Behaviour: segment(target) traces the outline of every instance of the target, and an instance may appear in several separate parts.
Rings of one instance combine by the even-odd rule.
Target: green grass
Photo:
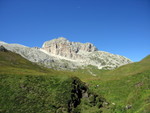
[[[33,112],[40,113],[66,113],[70,112],[77,113],[97,113],[101,112],[108,113],[150,113],[150,56],[145,57],[142,61],[122,66],[114,70],[99,70],[95,67],[89,66],[84,69],[79,69],[72,72],[70,71],[57,71],[52,69],[48,69],[31,62],[23,58],[19,55],[9,51],[7,52],[0,52],[0,112],[5,113],[35,113]],[[80,93],[86,89],[87,98],[80,98]],[[97,76],[93,76],[89,73],[91,72]]]
[[[53,105],[54,97],[53,93],[55,94],[54,90],[57,88],[57,84],[59,81],[60,80],[52,77],[48,79],[44,76],[34,76],[28,75],[30,76],[24,75],[25,76],[19,75],[1,75],[0,87],[1,87],[0,92],[0,106],[1,104],[0,108],[1,112],[15,113],[32,112],[30,113],[37,112],[49,112],[49,109],[52,113],[53,112],[54,108],[48,105]],[[49,98],[50,97],[52,98]]]
[[[78,107],[81,102],[83,107],[84,105],[85,104],[81,101],[84,100],[89,104],[85,106],[95,107],[98,111],[100,111],[100,107],[99,107],[105,100],[100,96],[91,92],[85,84],[85,83],[81,81],[81,80],[74,76],[79,74],[78,72],[60,71],[58,71],[39,66],[34,63],[32,63],[27,60],[23,58],[19,55],[9,51],[7,52],[0,52],[0,66],[1,64],[0,73],[0,112],[5,113],[39,113],[49,113],[47,112],[54,113],[63,113],[74,112],[78,113],[82,110],[85,110]],[[82,99],[82,96],[81,96],[83,92],[87,94],[89,97],[86,98]],[[88,98],[93,98],[93,101]],[[90,77],[89,73],[87,76]]]
[[[110,103],[111,109],[107,110],[105,108],[106,113],[108,112],[119,113],[149,113],[150,111],[150,66],[150,56],[145,57],[142,61],[126,65],[125,65],[114,70],[108,71],[97,71],[97,80],[91,80],[87,81],[92,91],[99,93],[106,98],[109,103]],[[126,109],[126,106],[133,106],[129,109]],[[114,103],[115,103],[115,105],[111,104]],[[98,88],[97,86],[98,84]]]
[[[99,93],[105,97],[112,107],[113,104],[111,103],[115,103],[114,107],[120,107],[120,112],[127,112],[132,113],[137,111],[141,108],[146,105],[150,105],[150,71],[139,74],[137,74],[130,76],[128,76],[118,80],[114,80],[102,81],[100,82],[99,80],[91,81],[89,83],[91,87],[90,88],[96,92]],[[124,110],[126,105],[132,105],[132,108],[129,110]],[[96,85],[99,85],[97,88]],[[114,112],[116,110],[115,108]]]

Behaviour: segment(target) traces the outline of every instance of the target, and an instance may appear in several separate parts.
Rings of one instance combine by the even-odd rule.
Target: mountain
[[[28,47],[18,44],[8,44],[4,42],[0,42],[0,45],[2,45],[7,49],[11,51],[19,54],[25,58],[32,62],[35,62],[46,67],[50,68],[67,70],[71,70],[79,68],[83,68],[89,65],[95,66],[99,69],[113,69],[115,68],[132,62],[131,60],[125,57],[119,55],[115,55],[107,52],[102,51],[98,51],[98,50],[93,44],[89,43],[70,42],[70,41],[65,38],[61,37],[59,38],[44,42],[42,48],[38,48],[36,47],[32,48]]]

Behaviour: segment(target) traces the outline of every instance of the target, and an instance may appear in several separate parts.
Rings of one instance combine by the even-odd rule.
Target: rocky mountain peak
[[[43,49],[49,53],[51,54],[58,55],[64,57],[73,59],[77,59],[82,57],[83,56],[79,54],[85,52],[83,53],[87,53],[97,51],[97,48],[91,43],[85,43],[75,42],[71,42],[65,38],[63,37],[61,37],[59,38],[44,42],[43,47],[42,45],[42,49]]]
[[[43,48],[45,46],[50,46],[48,45],[59,43],[68,43],[70,41],[68,40],[67,39],[63,37],[60,37],[55,39],[47,41],[43,44]]]
[[[44,43],[42,48],[38,48],[36,47],[32,48],[18,44],[10,44],[3,42],[0,41],[0,51],[6,51],[5,49],[19,54],[25,58],[33,62],[35,62],[41,65],[41,64],[49,68],[60,69],[65,69],[70,70],[79,68],[83,68],[89,65],[95,66],[99,69],[113,69],[122,65],[124,65],[132,62],[131,60],[125,57],[118,55],[117,55],[102,51],[98,51],[95,46],[91,43],[90,43],[71,42],[65,38],[61,37],[56,39],[55,39],[48,41],[47,41]],[[91,73],[89,69],[89,73],[90,73],[94,76],[96,75],[92,73]]]

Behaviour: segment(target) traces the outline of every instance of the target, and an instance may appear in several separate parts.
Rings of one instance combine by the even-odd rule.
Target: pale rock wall
[[[72,59],[81,59],[84,57],[81,55],[77,53],[80,53],[81,51],[84,52],[93,52],[97,50],[95,46],[93,44],[89,43],[86,43],[82,44],[84,43],[74,42],[70,42],[66,39],[62,37],[59,37],[61,38],[50,40],[51,41],[47,41],[43,44],[42,49],[43,49],[52,54],[57,55],[58,55]]]

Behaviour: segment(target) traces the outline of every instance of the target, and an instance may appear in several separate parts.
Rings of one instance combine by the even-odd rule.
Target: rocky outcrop
[[[94,107],[98,109],[97,112],[100,112],[102,107],[105,107],[104,103],[106,103],[106,99],[97,94],[96,94],[89,90],[89,89],[86,85],[86,84],[76,77],[72,77],[61,83],[61,87],[59,88],[58,88],[57,92],[58,92],[56,96],[56,101],[58,104],[54,107],[56,108],[60,108],[55,112],[58,113],[63,113],[63,111],[67,111],[69,113],[80,113],[82,110],[82,105],[86,103],[87,107]],[[60,95],[60,94],[64,94],[65,95]],[[80,106],[80,108],[77,107]]]
[[[0,51],[4,52],[8,52],[8,51],[5,47],[1,46],[0,47]]]
[[[8,50],[19,54],[25,58],[32,62],[35,62],[41,65],[43,65],[49,68],[59,69],[71,70],[79,68],[83,68],[89,65],[95,66],[100,69],[113,69],[122,65],[124,65],[132,62],[131,60],[125,57],[118,55],[117,55],[102,51],[98,51],[96,47],[93,44],[89,43],[71,42],[66,39],[61,37],[62,38],[55,39],[48,41],[43,44],[42,48],[35,47],[33,48],[28,47],[18,44],[8,44],[4,42],[0,42],[0,47],[1,45]],[[95,76],[94,74],[91,75]]]
[[[47,41],[43,44],[42,49],[43,49],[49,53],[52,54],[57,55],[68,58],[73,59],[78,59],[83,58],[82,55],[81,55],[78,53],[85,52],[92,52],[97,51],[97,49],[93,44],[89,43],[86,43],[82,44],[84,43],[74,42],[70,42],[66,39],[62,37],[59,37],[61,38],[50,40],[51,41]]]
[[[46,52],[47,54],[56,56],[56,57],[60,56],[59,57],[69,60],[73,60],[76,61],[76,64],[83,65],[92,65],[98,67],[100,69],[113,69],[120,66],[131,62],[130,60],[122,56],[116,55],[101,51],[97,51],[99,50],[93,45],[94,44],[88,43],[70,42],[70,41],[62,37],[48,41],[45,42],[42,47],[42,50]]]

